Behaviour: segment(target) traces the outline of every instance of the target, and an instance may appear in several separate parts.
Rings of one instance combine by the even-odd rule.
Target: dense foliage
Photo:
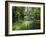
[[[40,8],[38,7],[21,7],[13,6],[12,9],[12,23],[13,21],[12,25],[13,23],[12,28],[14,30],[27,30],[36,29],[40,29]]]

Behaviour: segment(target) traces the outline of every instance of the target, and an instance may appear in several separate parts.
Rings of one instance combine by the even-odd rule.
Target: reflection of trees
[[[13,17],[12,15],[13,19],[13,27],[14,31],[15,29],[19,30],[23,30],[32,29],[39,29],[40,27],[40,8],[38,7],[13,7],[12,12],[13,10]]]

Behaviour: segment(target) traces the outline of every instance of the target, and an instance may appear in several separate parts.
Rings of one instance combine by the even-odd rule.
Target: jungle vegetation
[[[40,7],[25,7],[13,6],[12,9],[12,30],[27,30],[36,29],[40,29]]]

